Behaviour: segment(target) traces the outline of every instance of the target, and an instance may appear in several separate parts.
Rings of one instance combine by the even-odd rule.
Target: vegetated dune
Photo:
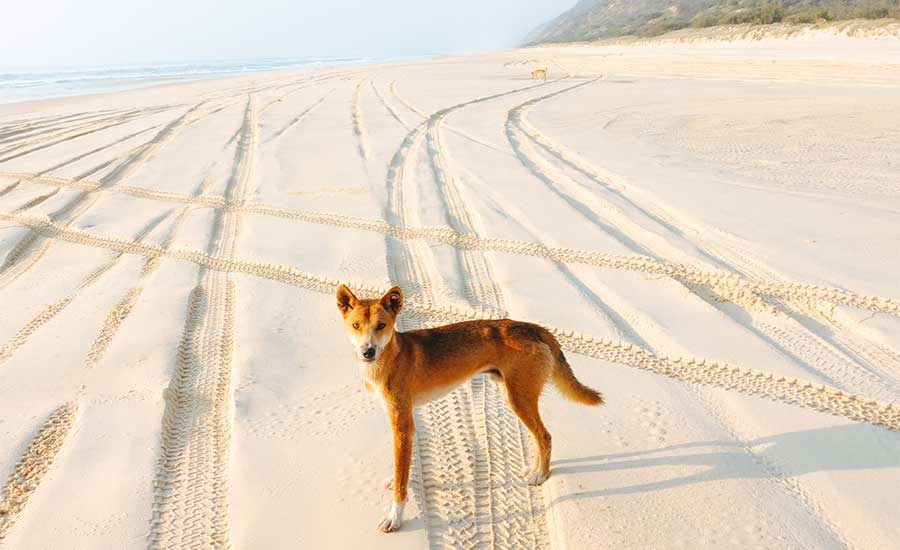
[[[754,33],[764,33],[770,36],[781,36],[802,32],[811,28],[825,28],[840,33],[865,34],[897,34],[897,27],[900,20],[900,4],[895,0],[639,0],[631,1],[609,0],[581,0],[569,10],[531,31],[523,40],[526,45],[548,43],[586,42],[627,36],[645,38],[657,36],[684,29],[687,34],[713,35],[727,39],[732,35],[741,35],[749,32],[743,27],[754,26]],[[710,31],[704,30],[711,27],[725,27]]]

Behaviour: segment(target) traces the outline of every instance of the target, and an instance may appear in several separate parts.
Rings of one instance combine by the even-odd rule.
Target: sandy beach
[[[900,38],[810,34],[789,40],[558,46],[387,64],[276,72],[0,106],[0,547],[13,550],[138,548],[595,549],[897,549],[900,526]],[[391,471],[391,435],[381,407],[363,388],[333,297],[339,281],[368,298],[400,284],[408,295],[401,330],[470,319],[510,317],[540,323],[557,335],[579,379],[605,393],[602,408],[581,407],[548,392],[541,404],[554,444],[551,479],[538,488],[520,478],[532,441],[492,381],[481,376],[418,410],[408,522],[390,536],[374,529],[391,503],[382,481]],[[535,68],[548,68],[547,82],[529,79]]]

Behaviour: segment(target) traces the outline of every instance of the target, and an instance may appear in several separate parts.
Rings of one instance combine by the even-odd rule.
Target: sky
[[[366,57],[377,58],[504,49],[517,46],[528,31],[568,9],[576,0],[333,0],[329,1],[287,0],[26,0],[6,2],[2,12],[5,20],[0,37],[0,67],[49,67],[87,65],[156,63],[211,59],[286,57]]]

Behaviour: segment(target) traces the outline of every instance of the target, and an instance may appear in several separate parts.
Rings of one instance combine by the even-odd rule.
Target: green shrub
[[[784,18],[784,21],[788,23],[799,24],[810,24],[815,23],[818,19],[815,14],[808,12],[803,12],[799,13],[796,13],[789,15]]]
[[[639,36],[646,37],[656,36],[688,27],[690,24],[688,21],[668,15],[651,22],[644,26],[639,32]]]

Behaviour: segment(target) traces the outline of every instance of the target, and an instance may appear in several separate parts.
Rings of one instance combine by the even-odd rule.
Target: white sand
[[[261,75],[0,107],[0,545],[9,549],[156,548],[825,548],[892,549],[900,538],[900,284],[900,39],[819,38],[688,45],[555,47],[379,66]],[[404,328],[499,315],[541,322],[556,331],[581,379],[604,392],[609,405],[593,410],[547,395],[542,408],[555,442],[552,477],[542,488],[528,488],[518,476],[531,442],[490,381],[479,379],[419,411],[410,519],[396,535],[374,531],[390,500],[381,483],[390,470],[390,439],[381,410],[363,390],[332,299],[336,280],[370,295],[398,282],[410,293]],[[529,81],[530,68],[549,67],[547,83]]]

